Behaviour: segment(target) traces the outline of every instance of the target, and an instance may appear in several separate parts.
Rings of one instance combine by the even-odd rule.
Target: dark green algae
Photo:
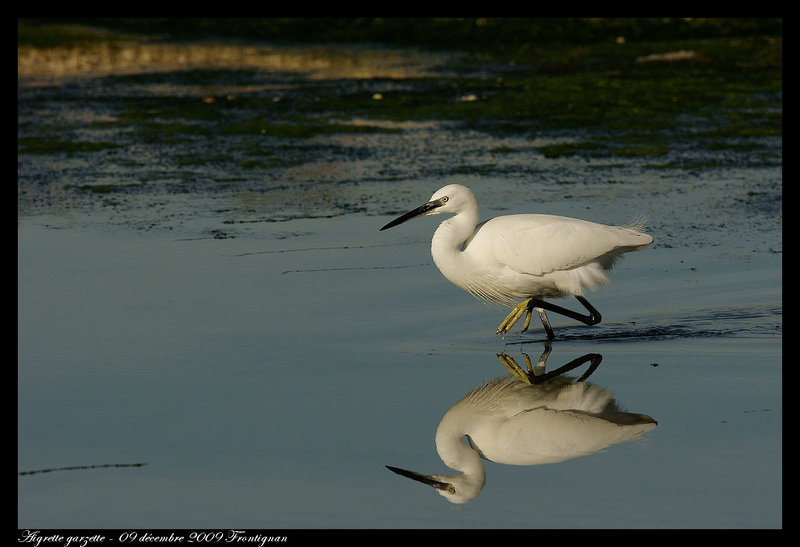
[[[181,186],[196,180],[198,174],[174,174],[184,167],[215,167],[217,182],[245,180],[257,173],[279,179],[284,171],[327,158],[364,159],[370,152],[364,147],[338,145],[334,137],[404,136],[403,122],[434,122],[447,125],[448,131],[473,131],[492,137],[555,135],[562,142],[494,147],[491,154],[498,159],[516,152],[534,152],[550,159],[565,157],[608,160],[604,168],[613,169],[637,160],[646,169],[696,170],[704,167],[781,165],[781,153],[773,143],[782,136],[782,39],[779,25],[723,20],[729,31],[693,35],[674,26],[676,40],[656,31],[650,41],[632,21],[628,26],[597,19],[596,41],[582,44],[575,35],[547,42],[517,43],[462,52],[436,74],[401,79],[307,79],[300,75],[231,68],[104,76],[20,94],[19,156],[102,157],[121,166],[148,166],[159,147],[170,147],[169,157],[158,157],[158,168],[137,174],[138,180],[121,182],[120,189],[143,189],[166,173]],[[130,24],[125,35],[95,31],[60,33],[57,48],[86,40],[108,40],[114,36],[135,37],[136,25]],[[284,83],[281,93],[214,93],[214,86],[245,86],[267,82]],[[52,22],[21,23],[20,44],[42,42],[30,37],[47,33]],[[455,161],[449,169],[437,165],[437,175],[500,170],[494,162],[475,167]],[[115,185],[101,182],[74,184],[75,188],[97,193],[109,193]],[[66,120],[57,111],[79,108],[104,115]],[[203,84],[211,91],[202,95],[173,93],[168,90]],[[676,60],[646,60],[648,55],[677,51],[692,53]],[[135,93],[136,88],[167,83],[164,93]],[[140,155],[130,151],[149,146],[154,152]],[[51,119],[33,114],[49,110]],[[391,171],[375,174],[392,180]],[[536,19],[529,28],[546,24]]]

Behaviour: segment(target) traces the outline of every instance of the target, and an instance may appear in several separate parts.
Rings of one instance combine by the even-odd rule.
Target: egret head
[[[400,475],[433,487],[440,495],[452,503],[456,504],[460,504],[468,502],[479,494],[483,487],[484,481],[480,479],[477,481],[471,480],[463,475],[427,475],[390,466],[385,466],[390,470]]]
[[[477,212],[478,208],[478,204],[476,199],[470,189],[464,186],[456,184],[452,184],[444,187],[435,192],[428,202],[386,224],[381,230],[391,228],[415,217],[447,213],[458,213],[465,210],[473,209]]]

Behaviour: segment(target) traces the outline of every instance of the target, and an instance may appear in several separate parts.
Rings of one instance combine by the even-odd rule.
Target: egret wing
[[[632,229],[604,225],[576,219],[551,215],[510,215],[495,218],[480,225],[466,246],[484,247],[491,246],[491,250],[483,249],[493,253],[497,261],[516,271],[536,275],[544,275],[553,271],[574,268],[597,260],[609,268],[616,257],[622,253],[643,247],[652,242],[652,237]]]

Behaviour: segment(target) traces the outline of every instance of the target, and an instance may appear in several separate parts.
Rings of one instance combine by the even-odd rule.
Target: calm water
[[[18,283],[18,527],[23,528],[774,528],[782,526],[782,217],[780,163],[656,171],[639,162],[544,157],[532,150],[498,157],[494,149],[530,145],[530,137],[492,137],[439,123],[387,122],[388,133],[336,134],[261,145],[305,158],[291,165],[259,166],[226,160],[231,144],[216,134],[149,140],[119,124],[144,97],[167,104],[175,95],[206,96],[177,72],[139,79],[115,75],[19,87],[21,136],[79,135],[83,142],[119,144],[69,152],[21,152],[19,160]],[[437,219],[421,219],[386,232],[377,231],[395,214],[414,208],[450,181],[470,185],[482,203],[482,217],[519,212],[547,212],[618,225],[645,215],[655,244],[629,256],[612,272],[612,284],[588,296],[604,320],[591,328],[551,315],[557,333],[547,364],[548,371],[590,352],[603,358],[586,382],[611,390],[620,408],[654,417],[659,426],[636,439],[558,463],[520,467],[485,461],[486,484],[471,502],[453,505],[426,486],[391,473],[386,465],[427,473],[452,473],[438,456],[434,436],[444,413],[472,390],[507,372],[497,354],[536,361],[544,350],[542,329],[494,335],[504,311],[485,306],[446,282],[431,262],[428,243]],[[273,96],[280,90],[378,84],[364,75],[334,76],[272,68],[246,73],[252,87],[242,91],[236,70],[213,73],[217,82],[231,77],[233,93]],[[489,157],[503,174],[446,172],[443,166],[486,167]],[[568,137],[554,132],[535,137],[541,142],[558,142]],[[190,153],[210,154],[217,146],[222,156],[198,162]],[[780,157],[780,139],[764,138]],[[379,84],[403,86],[399,75]],[[587,370],[585,366],[568,374],[574,380]]]

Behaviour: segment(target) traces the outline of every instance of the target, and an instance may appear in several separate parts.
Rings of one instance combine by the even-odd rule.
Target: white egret
[[[519,214],[496,217],[479,224],[479,208],[477,200],[470,189],[453,183],[434,193],[428,202],[386,224],[381,230],[387,229],[419,216],[450,213],[455,215],[441,222],[432,239],[431,250],[435,265],[449,281],[480,299],[513,308],[497,330],[497,334],[504,334],[527,312],[522,332],[528,329],[532,310],[536,308],[549,339],[555,338],[545,311],[549,310],[591,325],[600,323],[600,313],[583,297],[584,289],[592,290],[610,281],[606,273],[624,253],[641,249],[652,243],[653,238],[633,226],[623,227],[609,226],[572,218],[541,214]],[[588,311],[586,315],[546,302],[545,298],[559,297],[572,294]]]
[[[453,503],[465,503],[479,494],[485,485],[486,473],[482,459],[503,464],[524,466],[554,463],[594,453],[609,446],[632,439],[656,427],[658,423],[649,415],[623,412],[619,409],[609,389],[584,381],[602,358],[597,354],[589,354],[573,361],[553,372],[538,376],[525,355],[529,372],[525,373],[511,357],[503,354],[498,356],[513,375],[502,376],[476,388],[450,408],[439,423],[435,438],[437,452],[444,463],[459,473],[425,475],[396,467],[386,466],[393,472],[434,487],[438,493]],[[592,361],[592,368],[578,380],[563,376],[560,371],[578,366],[588,361]],[[543,368],[544,354],[538,368]]]

